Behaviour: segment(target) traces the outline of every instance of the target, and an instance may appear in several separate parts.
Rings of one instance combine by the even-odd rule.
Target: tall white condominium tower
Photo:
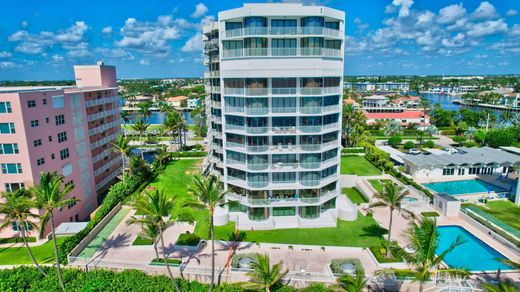
[[[344,47],[344,12],[321,6],[306,6],[299,4],[245,4],[240,8],[220,12],[218,20],[204,27],[206,77],[208,93],[206,100],[210,141],[210,151],[206,164],[206,171],[219,176],[228,190],[226,207],[218,210],[215,219],[217,225],[225,224],[230,220],[235,221],[240,230],[304,227],[319,227],[336,226],[337,219],[356,220],[357,212],[352,203],[340,193],[339,170]]]

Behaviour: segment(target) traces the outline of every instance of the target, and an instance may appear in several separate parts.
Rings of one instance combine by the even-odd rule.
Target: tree
[[[381,193],[376,193],[375,198],[379,199],[379,201],[370,205],[373,207],[388,207],[390,210],[390,215],[388,233],[388,242],[391,243],[391,235],[393,219],[393,211],[396,209],[400,209],[401,205],[401,201],[408,195],[409,191],[404,191],[402,187],[390,181],[385,184]],[[387,249],[387,254],[385,255],[389,258],[391,255],[390,249]]]
[[[178,112],[174,111],[170,111],[166,116],[163,122],[163,126],[169,131],[170,131],[172,136],[172,140],[176,139],[175,138],[175,134],[178,129],[178,126],[181,121],[181,118]],[[179,140],[181,140],[181,137],[179,133]]]
[[[429,135],[430,139],[430,141],[432,140],[432,136],[438,133],[438,130],[436,126],[434,125],[430,125],[425,129],[425,133]]]
[[[343,106],[342,110],[343,112],[343,117],[342,121],[343,127],[342,137],[345,146],[354,146],[358,145],[360,137],[361,138],[364,131],[366,123],[366,117],[363,112],[354,108],[352,104],[348,104]]]
[[[469,138],[470,141],[472,141],[474,136],[477,131],[478,130],[474,127],[468,127],[466,131],[464,133],[465,136]]]
[[[150,117],[152,113],[150,110],[151,106],[152,106],[152,102],[148,101],[140,103],[136,106],[138,106],[138,113],[141,118],[140,119],[144,122],[146,122],[148,118],[149,117]]]
[[[131,121],[131,117],[128,111],[121,111],[120,114],[121,118],[123,121],[123,135],[126,135],[126,127],[125,129],[126,124],[130,122]]]
[[[142,136],[147,130],[149,126],[143,119],[138,119],[132,126],[133,129],[139,133],[139,141],[141,141]],[[140,149],[141,156],[144,160],[144,156],[143,149]],[[143,143],[139,143],[142,145],[143,145]]]
[[[412,149],[416,147],[416,144],[412,141],[408,141],[404,143],[403,148],[407,150],[408,150]]]
[[[412,223],[407,233],[408,240],[410,249],[414,251],[409,253],[397,245],[392,245],[391,247],[394,253],[402,258],[412,268],[409,270],[401,270],[413,274],[414,280],[420,283],[419,291],[423,291],[424,283],[430,281],[432,277],[439,274],[443,274],[451,276],[458,276],[467,277],[471,274],[466,270],[453,268],[439,269],[446,256],[463,243],[463,240],[459,237],[446,249],[437,255],[439,236],[437,229],[436,219],[427,217],[421,220],[418,224]],[[377,272],[381,275],[390,274],[394,274],[399,271],[395,269],[387,269]]]
[[[131,154],[131,152],[134,147],[129,144],[130,140],[126,137],[122,135],[117,135],[116,140],[112,145],[112,150],[117,153],[121,156],[123,170],[122,171],[123,179],[123,183],[125,183],[125,161]]]
[[[350,275],[348,274],[344,274],[339,277],[337,281],[340,287],[349,292],[361,292],[365,286],[367,281],[363,269],[357,268],[355,276]]]
[[[43,210],[43,214],[40,218],[40,237],[43,237],[45,231],[45,227],[50,221],[51,232],[52,236],[59,282],[60,286],[64,291],[64,285],[61,268],[59,260],[58,249],[55,233],[54,211],[70,205],[78,201],[76,198],[66,198],[71,191],[73,190],[74,186],[73,184],[63,184],[63,176],[59,175],[55,172],[41,172],[39,179],[39,184],[33,186],[30,190],[35,196],[38,209]]]
[[[468,126],[466,122],[462,121],[461,121],[457,124],[456,129],[457,133],[459,134],[463,134],[468,128]]]
[[[287,274],[289,270],[282,271],[282,267],[283,263],[281,261],[271,267],[270,262],[270,258],[266,253],[265,255],[257,254],[256,260],[252,262],[251,267],[252,271],[248,272],[246,275],[250,278],[250,282],[243,285],[247,288],[251,289],[262,290],[266,292],[270,292],[272,289],[282,285],[282,280]]]
[[[173,284],[175,290],[180,292],[181,291],[176,282],[171,271],[168,261],[164,241],[164,232],[173,221],[164,218],[169,218],[171,213],[176,205],[176,203],[173,198],[168,198],[165,193],[158,190],[153,191],[146,191],[131,204],[135,209],[139,213],[144,215],[140,217],[132,217],[129,223],[139,223],[147,226],[151,226],[159,231],[159,238],[161,245],[163,256],[163,261],[167,269],[168,274]]]
[[[32,194],[22,189],[11,192],[4,192],[1,196],[2,199],[0,203],[0,214],[4,216],[2,224],[0,224],[0,231],[13,224],[19,227],[18,228],[23,241],[24,246],[26,247],[30,258],[41,274],[45,276],[46,274],[41,267],[34,256],[28,243],[27,236],[28,227],[32,228],[36,228],[36,224],[31,221],[31,219],[35,219],[39,217],[30,210],[35,207],[35,203],[32,199]]]
[[[386,125],[385,130],[385,136],[391,136],[398,135],[401,133],[402,129],[400,122],[396,121],[397,120],[392,120]]]
[[[226,193],[223,189],[222,184],[216,176],[210,176],[206,178],[199,176],[195,176],[194,183],[190,190],[199,200],[202,205],[209,210],[210,230],[210,235],[212,247],[212,258],[211,262],[212,270],[211,277],[210,292],[213,288],[214,284],[215,262],[214,230],[214,214],[216,207],[224,204],[224,197]]]
[[[169,162],[171,157],[169,152],[167,151],[166,146],[162,145],[161,146],[163,147],[159,147],[157,153],[156,151],[154,162],[155,168],[160,168],[165,165]]]
[[[396,147],[400,144],[402,143],[402,138],[399,136],[393,136],[389,138],[387,142],[390,146]]]

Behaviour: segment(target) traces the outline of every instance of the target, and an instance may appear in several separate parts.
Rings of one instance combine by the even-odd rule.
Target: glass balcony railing
[[[271,56],[296,56],[298,55],[298,51],[296,47],[292,47],[290,48],[271,48]]]
[[[315,169],[320,168],[320,164],[321,165],[319,161],[317,162],[304,162],[300,163],[300,164],[302,168],[311,169]]]
[[[307,106],[303,106],[301,107],[300,108],[300,112],[304,114],[314,114],[321,113],[322,111],[322,107]]]
[[[302,144],[300,146],[303,151],[316,151],[321,149],[321,144]]]
[[[225,126],[226,130],[241,130],[241,131],[245,130],[245,126],[241,125],[237,125],[227,124]]]
[[[272,113],[296,113],[296,107],[272,107],[271,110]]]
[[[229,58],[253,57],[257,56],[274,57],[283,57],[300,56],[311,57],[315,56],[318,57],[331,57],[338,58],[342,57],[341,51],[340,49],[326,48],[301,48],[290,47],[286,48],[255,48],[233,49],[224,49],[222,55],[224,59]]]
[[[266,48],[244,48],[244,56],[249,56],[253,57],[254,56],[268,56],[268,49]]]
[[[244,111],[244,107],[229,106],[225,106],[224,110],[225,112],[234,113],[243,113]]]
[[[260,96],[267,95],[269,91],[268,92],[268,88],[245,88],[245,95],[252,96]]]
[[[228,38],[238,37],[242,36],[261,35],[308,35],[325,36],[337,38],[342,36],[343,32],[339,30],[325,27],[249,27],[245,28],[241,28],[228,30],[225,31],[225,37]]]
[[[267,169],[269,165],[266,163],[248,163],[247,166],[249,170],[263,170]]]
[[[293,88],[271,88],[271,94],[274,95],[293,95],[297,93],[298,89],[295,87]]]
[[[249,146],[248,144],[247,149],[250,152],[264,152],[268,150],[269,148],[269,146],[267,145],[254,145]]]
[[[318,179],[300,179],[300,184],[304,185],[305,186],[316,186],[320,184],[320,180]]]
[[[268,181],[248,181],[248,185],[251,187],[258,188],[266,187],[269,183]]]
[[[321,132],[322,128],[322,126],[320,125],[314,125],[310,126],[300,126],[299,129],[301,132],[306,133],[316,133]]]
[[[269,128],[267,127],[246,127],[246,132],[252,134],[264,134],[268,132]]]
[[[256,96],[279,95],[294,95],[298,94],[303,95],[310,95],[341,94],[341,88],[338,86],[331,87],[311,87],[289,88],[238,88],[224,87],[224,95],[237,95]],[[220,92],[220,87],[218,87],[218,92]]]
[[[296,27],[271,27],[269,30],[271,35],[296,35],[298,32],[298,28]]]
[[[235,148],[244,148],[245,146],[245,144],[233,142],[228,142],[230,141],[226,142],[226,147]]]
[[[246,113],[249,114],[254,115],[258,115],[267,114],[269,112],[269,108],[267,107],[256,108],[246,107],[245,110]]]

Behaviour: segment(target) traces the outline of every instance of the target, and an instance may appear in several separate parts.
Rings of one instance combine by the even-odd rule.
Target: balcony
[[[268,132],[269,130],[269,128],[267,127],[248,127],[250,126],[246,127],[246,132],[250,134],[264,134]]]
[[[308,126],[300,126],[299,128],[300,132],[305,133],[318,133],[322,131],[322,126],[320,125],[316,125],[310,126],[310,125]]]
[[[268,145],[255,145],[253,146],[247,145],[247,151],[252,152],[263,152],[268,151],[269,147]]]
[[[304,206],[310,204],[320,204],[325,202],[338,195],[338,193],[335,189],[321,194],[320,196],[312,197],[280,197],[258,198],[253,198],[246,196],[241,195],[234,193],[227,193],[226,196],[229,200],[238,201],[243,205],[250,206],[271,206],[275,207],[282,206]]]
[[[342,49],[323,48],[319,47],[315,48],[309,48],[305,47],[301,48],[295,47],[283,47],[281,48],[254,48],[232,49],[223,49],[223,59],[237,58],[250,57],[319,57],[342,58]]]
[[[265,163],[248,163],[247,166],[248,169],[251,170],[266,170],[269,166],[269,164]]]
[[[280,88],[236,88],[224,87],[224,94],[230,96],[238,95],[239,96],[256,96],[279,95],[285,96],[288,95],[298,95],[296,94],[305,95],[324,95],[341,94],[341,87],[337,86],[333,87],[320,87]],[[218,87],[218,92],[220,92],[220,87]]]
[[[343,37],[343,33],[341,30],[333,29],[325,27],[246,27],[248,28],[243,28],[228,30],[225,31],[224,38],[234,38],[244,36],[266,36],[270,35],[281,36],[285,35],[292,36],[298,35],[307,36],[322,36],[335,38],[339,38]]]
[[[269,110],[269,108],[267,107],[257,107],[259,108],[246,107],[245,110],[246,114],[255,115],[261,115],[268,114]]]

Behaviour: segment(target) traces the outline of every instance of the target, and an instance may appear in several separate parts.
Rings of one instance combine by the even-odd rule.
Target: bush
[[[365,151],[366,150],[362,147],[357,147],[353,148],[344,148],[342,149],[342,153],[347,154],[351,154],[364,153]]]
[[[23,241],[22,237],[14,237],[12,238],[0,238],[0,244],[15,243],[23,243]],[[36,238],[34,237],[26,237],[28,243],[29,242],[36,242]]]
[[[149,245],[153,245],[153,241],[152,239],[139,236],[134,240],[135,241],[131,244],[137,246]]]
[[[364,272],[364,269],[359,259],[355,258],[347,258],[343,259],[333,259],[331,262],[330,267],[333,273],[336,274],[343,274],[343,270],[342,265],[346,263],[349,263],[354,265],[356,271],[360,270]]]
[[[473,141],[468,141],[470,142],[467,142],[463,145],[466,145],[464,146],[469,148],[473,147],[476,147],[477,145],[477,143]]]
[[[399,257],[395,256],[393,256],[393,254],[391,258],[387,258],[386,255],[386,248],[384,247],[369,247],[370,250],[376,259],[379,263],[391,263],[400,262],[404,261]]]
[[[207,152],[201,151],[198,151],[194,152],[174,152],[171,154],[173,158],[177,158],[192,157],[203,157],[207,155]]]
[[[404,143],[403,148],[407,150],[412,149],[416,147],[416,144],[415,143],[411,141],[408,141]]]
[[[257,258],[257,254],[255,253],[246,253],[242,254],[237,254],[232,257],[231,267],[234,268],[239,268],[239,261],[243,258],[250,258],[254,260],[258,259]]]
[[[466,137],[464,136],[456,136],[452,138],[453,141],[459,144],[463,144],[466,140]]]
[[[401,144],[402,142],[402,138],[399,136],[393,136],[388,139],[388,143],[389,145],[394,147]]]
[[[435,143],[432,141],[431,140],[424,142],[423,145],[425,148],[433,148],[435,147]]]
[[[443,135],[447,136],[451,136],[456,135],[456,130],[451,130],[451,129],[449,130],[442,130],[439,132]]]
[[[434,211],[429,211],[431,212],[421,212],[421,215],[424,217],[438,217],[439,215],[438,213]]]
[[[175,244],[176,245],[196,246],[198,245],[201,239],[200,238],[197,234],[191,233],[183,233],[181,234],[180,234],[178,239]]]

